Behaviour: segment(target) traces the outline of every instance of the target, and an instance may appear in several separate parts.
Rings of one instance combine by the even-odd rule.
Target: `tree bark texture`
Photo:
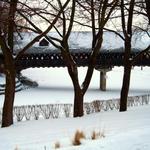
[[[136,0],[130,0],[129,8],[128,13],[128,17],[126,22],[125,19],[125,12],[124,14],[125,9],[124,4],[124,0],[121,0],[121,13],[122,27],[125,39],[124,44],[125,51],[124,54],[124,69],[123,82],[120,97],[120,111],[126,111],[127,109],[127,99],[129,90],[130,82],[131,66],[131,61],[133,60],[130,60],[131,48],[132,48],[131,44],[132,36],[132,30],[133,16],[135,1]]]
[[[13,43],[14,39],[14,35],[15,21],[15,15],[17,8],[17,1],[19,0],[11,0],[10,3],[10,7],[8,17],[8,44],[11,50],[11,52],[13,52],[13,48],[14,44]]]
[[[129,89],[130,81],[131,68],[130,64],[129,66],[125,66],[124,69],[123,83],[121,91],[120,106],[120,111],[126,111],[127,109],[127,101]]]
[[[83,95],[81,90],[77,88],[74,89],[74,95],[75,93],[74,98],[74,112],[73,116],[76,117],[80,117],[84,115],[83,104],[84,95]]]
[[[15,91],[15,67],[12,65],[10,67],[9,63],[12,64],[14,63],[10,63],[11,60],[7,60],[9,61],[8,64],[5,64],[5,68],[6,80],[5,97],[3,107],[2,122],[2,127],[7,127],[13,124],[13,107],[14,103]]]
[[[130,54],[131,50],[131,40],[129,37],[129,40],[128,38],[126,42],[125,40],[125,48],[124,63],[124,69],[123,82],[121,91],[120,102],[120,111],[126,111],[127,109],[127,101],[129,89],[130,84],[131,68]]]

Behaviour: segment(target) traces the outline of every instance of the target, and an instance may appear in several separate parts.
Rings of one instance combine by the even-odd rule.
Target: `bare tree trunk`
[[[74,90],[74,107],[73,116],[76,117],[80,117],[84,115],[83,105],[83,101],[84,95],[79,83],[78,76],[78,70],[76,65],[73,65],[73,63],[71,60],[71,56],[70,58],[69,56],[70,59],[66,58],[67,59],[69,60],[66,62],[68,66],[68,72],[71,78],[73,84]],[[70,65],[71,63],[72,65]]]
[[[11,50],[12,53],[13,51],[13,47],[14,43],[13,45],[14,33],[15,21],[14,20],[17,7],[17,1],[19,0],[11,0],[10,3],[10,8],[8,16],[8,44]]]
[[[83,99],[84,95],[83,95],[81,90],[79,88],[75,88],[74,91],[74,95],[75,93],[74,98],[74,112],[73,116],[76,117],[80,117],[84,115],[83,104]]]
[[[5,59],[4,61],[5,69],[6,79],[5,96],[3,108],[2,121],[2,127],[7,127],[13,124],[13,109],[15,93],[15,78],[16,74],[15,69],[15,65],[12,53],[13,51],[14,43],[13,45],[14,33],[14,28],[15,22],[14,24],[16,10],[17,8],[17,0],[11,0],[10,3],[8,18],[8,42],[9,48],[8,48],[4,38],[1,38],[3,53]]]
[[[126,111],[127,109],[127,100],[129,89],[130,83],[131,67],[131,62],[130,57],[131,51],[132,45],[131,47],[132,34],[132,30],[133,16],[135,1],[136,0],[131,0],[129,6],[129,10],[128,10],[129,12],[127,22],[125,20],[125,13],[124,0],[121,0],[121,12],[122,28],[125,37],[125,41],[124,46],[125,44],[124,65],[124,71],[123,82],[121,91],[120,104],[120,111]]]
[[[6,83],[5,96],[3,108],[2,121],[2,127],[7,127],[13,124],[13,107],[14,103],[15,89],[15,74],[16,76],[14,66],[9,66],[8,65],[9,69],[5,69],[6,79]],[[13,64],[12,62],[11,64]]]
[[[79,117],[83,116],[84,112],[83,114],[83,99],[84,95],[80,86],[78,78],[78,70],[76,65],[75,65],[73,60],[72,59],[71,55],[68,53],[63,53],[63,52],[62,50],[63,57],[66,63],[68,70],[68,72],[71,78],[73,84],[74,90],[74,107],[73,116],[75,117]],[[66,48],[67,50],[67,45]]]
[[[126,111],[127,109],[127,100],[129,89],[130,84],[131,68],[132,67],[131,64],[130,56],[131,50],[131,38],[129,37],[127,37],[125,43],[125,48],[124,63],[124,71],[123,80],[121,92],[120,103],[120,111]]]
[[[11,125],[12,123],[13,125],[13,105],[14,101],[15,87],[15,77],[16,73],[15,68],[15,60],[13,58],[12,54],[5,41],[4,35],[3,37],[0,30],[1,37],[0,35],[0,43],[4,57],[4,72],[6,75],[6,82],[5,93],[5,97],[3,106],[2,123],[2,127],[6,127]]]
[[[131,65],[128,65],[124,67],[124,70],[123,83],[121,91],[120,104],[120,111],[126,111],[127,109],[127,100],[129,89],[130,79],[131,69]]]

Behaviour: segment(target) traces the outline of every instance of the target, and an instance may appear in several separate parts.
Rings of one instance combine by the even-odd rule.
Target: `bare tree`
[[[13,104],[14,100],[15,86],[15,65],[12,53],[13,41],[13,36],[11,36],[13,34],[13,30],[14,24],[13,26],[14,21],[14,17],[16,12],[17,4],[17,0],[11,0],[9,5],[8,22],[8,32],[10,31],[9,36],[10,34],[10,36],[7,40],[3,33],[2,29],[0,27],[0,43],[4,57],[4,65],[6,77],[6,82],[5,97],[3,109],[2,123],[2,127],[7,126],[13,123]],[[12,30],[11,31],[10,28],[11,26]],[[8,41],[8,46],[7,44]]]
[[[134,17],[134,11],[135,12],[136,12],[135,15],[136,14],[139,15],[139,11],[138,13],[134,9],[136,2],[135,0],[130,0],[128,4],[129,5],[125,5],[125,0],[121,0],[121,5],[120,3],[121,11],[121,19],[122,27],[124,38],[124,50],[125,48],[124,55],[124,69],[123,82],[121,91],[120,104],[120,111],[126,111],[127,109],[127,98],[129,90],[130,83],[131,69],[132,66],[140,57],[142,55],[149,50],[150,46],[149,44],[148,47],[139,54],[133,58],[131,59],[130,57],[132,49],[132,44],[133,30],[135,27],[133,23]]]
[[[80,7],[82,10],[82,12],[85,18],[83,19],[82,17],[80,18],[87,21],[83,22],[85,23],[80,24],[91,28],[92,32],[92,40],[91,53],[87,71],[86,75],[81,87],[77,87],[75,92],[79,94],[80,96],[80,100],[76,95],[75,99],[74,112],[74,116],[82,116],[83,114],[83,98],[89,86],[93,73],[96,64],[96,60],[101,48],[103,40],[103,34],[104,28],[113,12],[118,3],[118,1],[116,0],[111,1],[107,0],[97,1],[92,0],[90,1],[78,1],[78,3]],[[91,25],[88,24],[90,23]]]
[[[103,31],[104,27],[109,19],[110,15],[111,16],[114,9],[117,5],[118,0],[108,1],[110,0],[94,1],[95,0],[87,1],[83,1],[85,0],[80,1],[72,0],[70,4],[62,13],[62,14],[59,19],[55,28],[55,32],[56,31],[60,37],[46,36],[47,40],[53,44],[56,48],[60,50],[63,57],[63,59],[68,69],[68,72],[71,78],[73,84],[74,90],[74,117],[83,116],[83,106],[84,96],[89,86],[92,76],[96,63],[96,59],[99,52],[100,51],[103,40]],[[77,65],[73,57],[72,58],[69,42],[69,38],[74,26],[75,22],[77,23],[76,19],[79,20],[75,17],[81,18],[83,20],[88,21],[85,23],[86,22],[80,24],[80,25],[87,26],[91,29],[92,33],[92,38],[91,53],[87,72],[86,76],[83,82],[83,84],[80,84],[79,81],[78,70]],[[32,27],[32,28],[35,32],[40,33],[42,32],[38,27],[29,20],[22,14],[28,21]],[[58,0],[58,6],[54,5],[54,3],[50,3],[53,8],[57,11],[61,9],[62,7],[62,1]],[[52,13],[42,11],[44,12],[39,12],[40,17],[41,17],[48,23],[49,23],[49,19],[48,21],[42,14],[46,13],[48,15],[55,15]],[[85,14],[84,17],[80,14]],[[45,0],[45,3],[49,1]]]
[[[42,32],[31,41],[23,48],[20,51],[15,58],[12,52],[14,44],[13,45],[14,29],[13,31],[15,24],[15,16],[17,9],[17,5],[18,1],[16,0],[11,0],[8,7],[9,11],[8,20],[8,29],[10,37],[7,39],[4,35],[3,29],[0,26],[0,43],[1,47],[4,57],[4,66],[6,77],[6,83],[5,96],[3,108],[2,123],[2,127],[6,127],[11,125],[12,123],[13,125],[13,108],[15,92],[15,83],[16,71],[16,67],[15,65],[19,58],[23,55],[25,51],[27,51],[29,47],[30,47],[41,38],[47,34],[53,27],[59,18],[62,12],[68,4],[69,2],[69,0],[68,0],[64,3],[62,7],[53,18],[53,19],[49,25],[46,29],[46,30]],[[12,31],[10,28],[11,25]],[[8,43],[9,45],[6,44]]]

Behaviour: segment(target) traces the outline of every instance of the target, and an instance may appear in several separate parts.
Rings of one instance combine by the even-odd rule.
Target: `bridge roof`
[[[69,37],[69,42],[70,50],[75,53],[80,51],[81,52],[87,52],[91,50],[92,38],[92,33],[90,32],[79,32],[75,31],[77,32],[72,32],[70,38]],[[106,50],[110,52],[113,51],[123,51],[124,43],[124,42],[120,37],[113,33],[109,32],[104,32],[102,48],[103,51],[107,51]],[[132,40],[132,49],[135,50],[142,50],[147,47],[150,43],[150,39],[146,33],[142,33],[140,32],[135,34],[134,33]],[[54,53],[61,52],[55,48],[52,44],[49,44],[49,46],[39,46],[39,42],[37,42],[26,52],[29,53]],[[23,40],[22,40],[19,38],[15,44],[15,53],[17,53],[19,49],[23,48],[26,44],[32,40],[36,35],[37,34],[33,33],[29,32],[31,33],[21,33]],[[55,37],[60,38],[60,36],[55,32],[50,32],[49,35]]]

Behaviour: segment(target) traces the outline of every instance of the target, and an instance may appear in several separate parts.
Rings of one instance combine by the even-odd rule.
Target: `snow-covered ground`
[[[150,116],[149,118],[150,110],[150,105],[144,106],[134,107],[130,108],[127,112],[120,113],[116,111],[103,112],[94,114],[87,115],[81,118],[64,118],[33,121],[27,121],[16,123],[12,126],[7,128],[0,129],[0,150],[47,150],[54,149],[55,142],[59,142],[61,149],[66,150],[102,150],[100,149],[109,150],[150,150]],[[73,90],[71,81],[67,73],[66,68],[50,68],[40,69],[35,68],[24,70],[22,73],[33,80],[38,82],[39,86],[35,88],[27,89],[16,93],[15,105],[36,104],[59,103],[73,103]],[[123,69],[122,67],[114,67],[113,70],[107,73],[107,91],[103,92],[99,91],[99,72],[95,70],[90,87],[85,97],[85,101],[92,101],[96,99],[102,100],[106,99],[119,98],[122,81]],[[129,95],[141,95],[150,94],[150,86],[149,82],[150,76],[150,68],[146,67],[142,69],[137,67],[132,70],[131,85]],[[77,129],[82,130],[86,136],[86,139],[83,140],[81,146],[72,146],[72,141],[74,134]],[[90,136],[95,129],[98,132],[104,132],[105,137],[100,139],[95,140],[91,140]],[[79,68],[80,80],[83,79],[87,68]],[[2,106],[4,97],[0,94],[0,106]],[[5,82],[2,79],[1,82]]]
[[[138,107],[133,107],[126,112],[120,113],[116,111],[111,111],[88,115],[81,118],[68,118],[54,119],[33,121],[29,121],[18,123],[8,128],[0,129],[0,149],[3,150],[50,150],[54,149],[55,143],[60,143],[60,149],[67,150],[150,150],[150,116],[149,118],[150,110],[150,106],[140,106]],[[81,146],[72,146],[72,142],[74,134],[77,129],[82,130],[86,137],[82,142]],[[99,131],[104,133],[105,137],[100,139],[92,140],[90,139],[91,135],[94,130],[98,132]]]
[[[23,71],[22,73],[33,80],[38,82],[39,86],[35,88],[32,88],[22,91],[16,93],[15,104],[16,105],[37,104],[61,103],[73,103],[73,89],[71,80],[67,72],[66,68],[35,68],[31,69],[28,69]],[[115,98],[119,98],[120,96],[120,89],[122,84],[123,68],[121,67],[116,67],[111,70],[113,71],[108,72],[106,77],[107,79],[107,91],[103,92],[99,90],[99,84],[100,72],[95,70],[89,89],[85,96],[85,102],[89,102],[95,100],[105,100]],[[150,94],[150,85],[148,81],[149,81],[150,77],[150,68],[146,67],[144,67],[142,71],[140,67],[138,69],[137,67],[132,70],[131,83],[129,95],[131,96],[140,95]],[[81,67],[80,69],[79,67],[79,73],[80,81],[82,81],[84,77],[86,72],[86,68]],[[0,106],[2,106],[4,97],[0,94]],[[32,96],[32,101],[31,99]]]

